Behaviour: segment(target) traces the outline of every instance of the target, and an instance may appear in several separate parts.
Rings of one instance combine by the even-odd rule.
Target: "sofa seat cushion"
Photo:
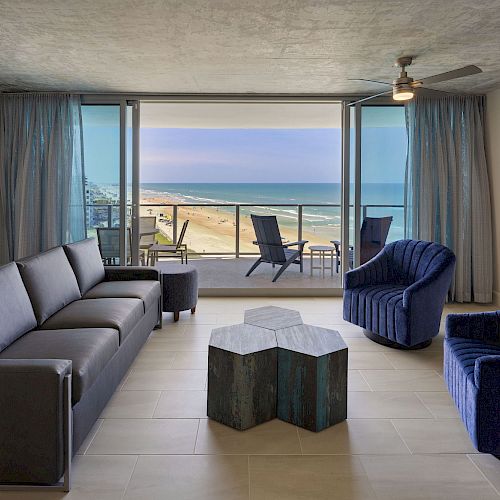
[[[73,302],[48,319],[41,327],[43,330],[50,329],[93,328],[112,328],[118,330],[121,344],[141,319],[144,314],[143,304],[141,300],[133,298],[103,298],[99,299],[84,299]]]
[[[32,257],[16,262],[33,307],[38,324],[42,324],[45,320],[68,304],[81,298],[81,294],[75,275],[62,247],[57,247]]]
[[[404,291],[407,286],[392,284],[381,284],[377,285],[360,286],[344,291],[344,317],[348,317],[350,322],[354,323],[372,332],[394,341],[397,341],[397,324],[395,310],[398,304],[402,304]]]
[[[21,336],[36,327],[37,323],[29,297],[15,263],[11,263],[0,267],[0,319],[1,324],[0,331],[0,352]]]
[[[76,276],[81,293],[84,294],[95,285],[104,280],[105,276],[105,272],[96,238],[89,238],[77,242],[65,245],[64,250]]]
[[[119,346],[119,338],[118,331],[113,329],[99,329],[35,330],[25,335],[12,344],[0,354],[0,359],[66,359],[72,361],[72,401],[75,405],[93,384],[106,365],[118,350]]]
[[[159,281],[141,280],[136,280],[132,281],[109,281],[100,283],[93,287],[84,295],[83,299],[114,298],[136,298],[142,300],[144,307],[144,312],[157,302],[161,294],[161,289]]]
[[[500,346],[495,345],[472,339],[456,337],[446,338],[446,344],[448,355],[452,355],[454,359],[454,364],[456,368],[460,369],[465,376],[474,380],[474,376],[475,360],[483,356],[496,355],[500,355]]]

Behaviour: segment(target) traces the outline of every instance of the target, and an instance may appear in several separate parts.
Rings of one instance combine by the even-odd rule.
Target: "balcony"
[[[155,216],[158,233],[155,239],[164,244],[177,242],[181,226],[185,220],[190,220],[184,241],[188,245],[189,262],[199,270],[200,293],[204,295],[221,295],[227,293],[234,295],[260,295],[264,289],[266,295],[339,295],[341,286],[341,272],[337,273],[334,259],[333,276],[329,269],[323,273],[316,269],[311,276],[308,246],[313,245],[331,245],[330,240],[340,240],[340,204],[292,204],[280,205],[234,204],[200,204],[177,203],[173,204],[140,204],[140,216]],[[249,278],[244,276],[258,255],[257,248],[253,243],[255,236],[250,219],[250,213],[277,216],[284,242],[305,239],[309,241],[305,248],[304,273],[299,273],[299,266],[290,266],[275,284],[271,281],[276,270],[269,264],[261,264]],[[119,227],[119,205],[108,204],[104,205],[87,205],[88,234],[93,235],[98,227]],[[402,214],[403,205],[362,205],[361,212],[363,217]],[[127,210],[130,221],[130,205]]]

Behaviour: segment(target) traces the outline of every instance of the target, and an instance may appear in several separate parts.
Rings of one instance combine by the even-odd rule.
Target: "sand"
[[[184,241],[191,251],[202,254],[219,253],[235,253],[236,234],[235,210],[233,206],[231,212],[214,207],[194,207],[178,206],[178,217],[177,230],[179,235],[184,220],[189,219],[189,223]],[[182,202],[171,197],[154,195],[141,197],[141,204],[157,205],[148,207],[141,206],[140,216],[152,215],[157,217],[157,226],[165,237],[172,239],[173,235],[173,227],[172,222],[173,206],[157,206],[162,204],[167,205],[176,205]],[[258,248],[251,243],[255,238],[255,233],[249,215],[244,214],[240,215],[240,252],[258,253]],[[338,239],[340,228],[333,228],[331,235],[327,228],[325,235],[304,229],[302,237],[310,242],[306,247],[306,252],[308,246],[314,244],[330,245],[329,239]],[[298,237],[296,229],[280,224],[280,233],[286,242],[297,241]]]

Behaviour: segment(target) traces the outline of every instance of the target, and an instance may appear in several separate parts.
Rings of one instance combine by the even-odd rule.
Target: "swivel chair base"
[[[427,340],[418,344],[411,346],[406,346],[390,340],[365,329],[364,328],[363,332],[366,337],[371,340],[381,345],[392,348],[403,350],[417,350],[422,349],[427,347],[432,344],[432,339]]]

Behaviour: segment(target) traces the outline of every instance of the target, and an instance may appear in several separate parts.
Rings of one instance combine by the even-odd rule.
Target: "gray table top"
[[[313,245],[308,247],[310,249],[308,250],[319,251],[333,251],[337,248],[333,246],[321,245]]]
[[[213,329],[210,337],[209,346],[221,349],[241,355],[244,355],[277,347],[276,336],[274,331],[257,327],[252,325],[244,324],[237,324]]]
[[[278,347],[300,353],[316,357],[323,356],[341,350],[348,348],[341,336],[337,331],[305,324],[299,325],[276,331],[276,335]]]
[[[244,320],[245,323],[272,330],[276,330],[302,324],[303,322],[299,312],[294,310],[272,306],[266,306],[245,311]]]

